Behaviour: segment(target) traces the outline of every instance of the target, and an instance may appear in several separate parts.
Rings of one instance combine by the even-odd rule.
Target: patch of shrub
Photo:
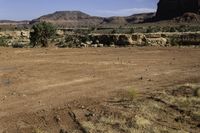
[[[31,30],[32,30],[30,33],[30,42],[32,43],[30,43],[34,48],[37,45],[41,45],[43,47],[48,47],[48,40],[51,39],[52,39],[52,37],[56,35],[56,28],[50,23],[44,22],[39,23],[34,25],[33,26]]]
[[[131,34],[135,33],[135,29],[133,28],[131,28],[129,33]]]
[[[127,92],[128,96],[129,101],[130,100],[134,100],[138,95],[138,94],[134,88],[129,88]]]
[[[117,32],[116,28],[115,30],[114,28],[111,32],[111,34],[116,34]]]
[[[73,35],[66,35],[64,39],[64,40],[57,44],[58,47],[62,48],[69,47],[67,48],[72,48],[79,47],[80,46],[82,42],[86,42],[88,40],[88,36],[86,37],[87,36]]]
[[[146,29],[146,33],[152,33],[153,31],[152,27],[150,26]]]
[[[23,48],[24,46],[24,44],[20,43],[13,43],[12,46],[14,48]]]
[[[0,37],[0,47],[8,47],[7,40],[7,38],[5,37]]]

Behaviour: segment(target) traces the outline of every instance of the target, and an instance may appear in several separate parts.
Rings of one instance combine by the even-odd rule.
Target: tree
[[[129,32],[130,34],[135,33],[135,32],[134,28],[131,28]]]
[[[152,33],[153,32],[153,28],[150,26],[149,26],[146,31],[146,33]]]
[[[48,40],[52,38],[56,33],[56,28],[51,24],[46,22],[43,22],[33,25],[30,33],[30,41],[32,46],[35,47],[37,45],[41,45],[43,47],[48,47]]]
[[[116,29],[113,29],[111,32],[111,34],[116,34],[117,33]]]

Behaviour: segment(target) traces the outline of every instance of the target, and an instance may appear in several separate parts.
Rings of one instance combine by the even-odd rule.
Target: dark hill
[[[153,18],[151,17],[155,16],[155,13],[147,13],[137,14],[125,17],[121,17],[115,16],[117,17],[111,17],[107,18],[101,17],[91,16],[85,13],[78,11],[57,11],[57,12],[39,17],[38,19],[35,19],[31,21],[31,24],[43,21],[52,23],[62,27],[84,27],[102,25],[121,25],[137,23],[142,22],[146,19]]]
[[[104,18],[101,17],[97,17],[91,16],[82,12],[78,11],[57,11],[57,12],[50,14],[42,16],[37,19],[32,20],[31,23],[31,24],[43,21],[52,23],[59,26],[68,27],[76,27],[89,26],[93,26],[101,24],[103,22]]]

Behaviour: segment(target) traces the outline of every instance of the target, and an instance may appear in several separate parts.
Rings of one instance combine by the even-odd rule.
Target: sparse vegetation
[[[111,32],[111,34],[116,34],[117,32],[116,28],[115,30],[114,28]]]
[[[34,133],[48,133],[38,128],[36,128],[31,132]]]
[[[138,93],[134,88],[129,88],[127,92],[128,96],[129,101],[130,100],[134,100],[136,97],[137,99]]]
[[[146,33],[152,33],[153,32],[153,28],[150,26],[149,26],[146,31]]]
[[[0,37],[0,47],[8,47],[7,40],[7,38],[5,37]]]
[[[131,28],[130,30],[130,34],[136,33],[135,32],[134,28]]]

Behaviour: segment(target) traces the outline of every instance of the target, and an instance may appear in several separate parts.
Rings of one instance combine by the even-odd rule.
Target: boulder
[[[98,44],[98,47],[104,47],[104,44]]]
[[[82,44],[79,46],[84,47],[88,47],[88,45],[84,43],[80,43]]]
[[[165,38],[146,38],[146,45],[151,46],[167,46],[167,39]]]
[[[91,47],[97,48],[98,46],[98,44],[92,44]]]

